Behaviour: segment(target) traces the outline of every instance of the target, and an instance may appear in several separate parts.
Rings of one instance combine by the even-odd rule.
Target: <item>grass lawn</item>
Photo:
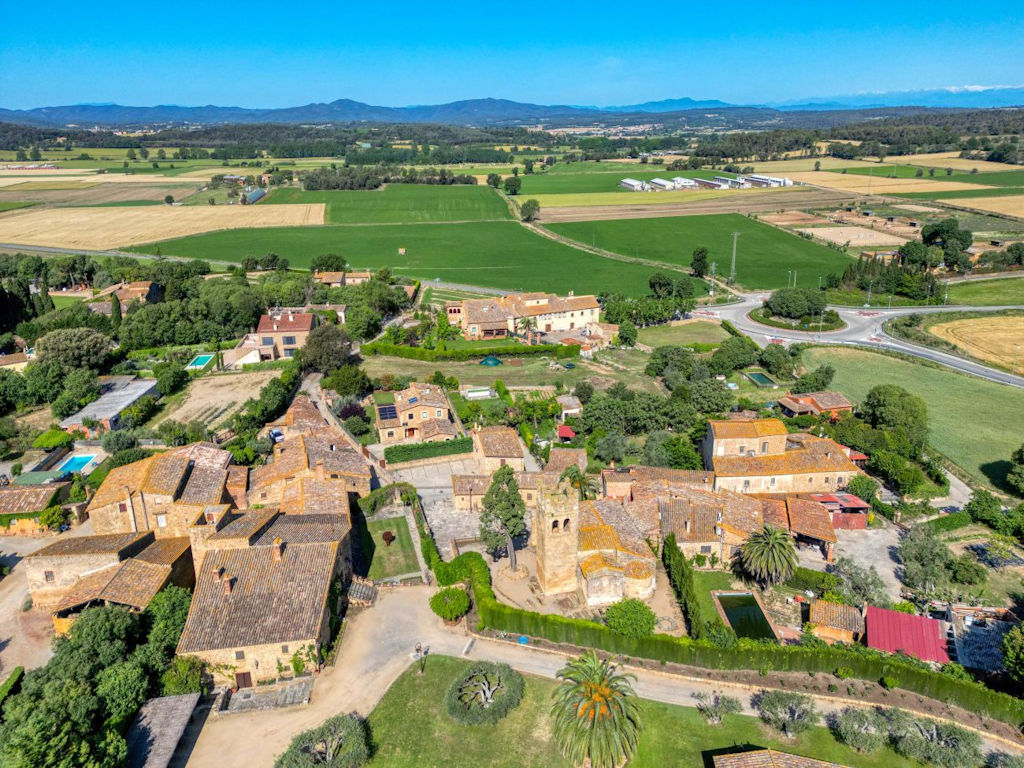
[[[462,765],[483,768],[570,768],[570,764],[561,754],[554,740],[549,704],[556,682],[526,675],[522,704],[494,726],[463,726],[448,716],[441,703],[445,690],[469,662],[444,656],[429,656],[423,677],[412,666],[399,677],[367,719],[373,747],[372,768],[418,768],[422,766]],[[838,743],[825,727],[815,727],[795,740],[785,740],[751,716],[729,715],[721,726],[709,726],[696,709],[641,700],[641,730],[636,757],[629,763],[630,768],[661,768],[665,766],[703,768],[707,753],[747,745],[774,748],[858,768],[884,765],[888,768],[909,768],[914,764],[888,749],[864,756]]]
[[[949,303],[953,304],[981,306],[986,305],[1024,305],[1024,276],[1014,278],[972,281],[954,284],[949,287]]]
[[[288,259],[293,267],[308,267],[316,254],[335,252],[348,254],[354,268],[390,267],[398,274],[429,280],[434,279],[511,290],[592,293],[613,289],[631,295],[647,295],[651,267],[603,258],[537,235],[514,221],[455,224],[427,224],[360,226],[325,226],[261,228],[218,231],[159,242],[162,254],[222,261],[240,262],[247,255],[273,252]],[[139,253],[153,253],[153,244],[130,248]],[[397,255],[400,248],[406,248],[405,255]]]
[[[640,343],[655,347],[665,345],[677,345],[684,346],[697,343],[706,344],[718,344],[730,336],[724,331],[719,323],[701,320],[680,325],[660,325],[641,328],[638,332],[638,339]]]
[[[855,289],[827,289],[826,294],[826,299],[829,304],[860,307],[868,302],[867,291]],[[875,306],[892,306],[911,306],[925,303],[902,296],[874,291],[871,295],[870,305]],[[950,300],[952,303],[952,290]]]
[[[363,554],[365,574],[360,573],[373,580],[383,579],[418,572],[419,568],[407,521],[404,517],[372,520],[357,525],[360,545]],[[390,530],[396,537],[389,547],[383,541],[383,533]]]
[[[66,307],[75,305],[83,301],[81,298],[76,297],[62,296],[58,294],[52,294],[50,295],[56,309],[61,309]]]
[[[1004,489],[1005,477],[1009,467],[1009,456],[1021,444],[1024,433],[1024,391],[1011,387],[956,373],[945,368],[931,367],[863,350],[835,348],[814,348],[804,351],[803,362],[809,369],[825,363],[835,366],[836,375],[832,388],[840,390],[856,403],[874,386],[883,383],[898,384],[927,402],[930,430],[929,441],[940,451],[979,482]]]
[[[514,338],[507,338],[476,340],[469,340],[460,337],[443,342],[445,350],[463,350],[486,349],[497,347],[502,348],[517,349],[529,346]]]
[[[268,199],[275,204],[302,203],[323,203],[327,204],[326,223],[331,224],[354,223],[409,223],[509,219],[511,215],[504,200],[490,186],[392,184],[376,190],[331,190],[307,192],[297,188],[283,188],[275,190]]]
[[[716,215],[614,220],[551,224],[548,228],[560,234],[590,245],[623,254],[684,266],[690,265],[692,251],[699,246],[707,247],[710,253],[709,262],[717,262],[717,275],[727,277],[729,272],[734,232],[739,232],[737,251],[737,282],[749,289],[774,289],[786,286],[790,270],[798,270],[797,285],[816,288],[819,276],[842,272],[852,260],[845,254],[737,214]]]
[[[395,393],[390,391],[375,391],[372,396],[375,403],[379,405],[392,404],[395,402]]]
[[[729,573],[719,570],[695,571],[694,580],[697,599],[700,605],[702,615],[709,620],[719,614],[710,593],[717,590],[730,590],[734,588],[734,580]]]

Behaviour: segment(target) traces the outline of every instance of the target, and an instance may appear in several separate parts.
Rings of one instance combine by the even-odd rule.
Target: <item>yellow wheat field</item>
[[[982,185],[948,181],[938,181],[930,179],[876,178],[859,174],[844,174],[824,171],[818,172],[811,172],[788,173],[792,180],[812,185],[861,194],[881,194],[911,192],[932,192],[966,190],[977,190],[989,188]]]
[[[320,225],[324,223],[325,204],[298,204],[294,205],[216,206],[162,206],[28,209],[0,217],[0,242],[21,245],[33,245],[100,250],[139,244],[222,229]]]
[[[1013,170],[1020,170],[1020,166],[1009,164],[979,160],[964,159],[959,157],[959,152],[951,152],[894,156],[888,156],[885,161],[886,164],[907,165],[941,168],[951,168],[956,171],[970,171],[976,168],[979,172],[993,172]]]
[[[1011,195],[1009,196],[1001,196],[974,198],[958,198],[944,201],[951,205],[1022,218],[1024,218],[1024,195]]]
[[[930,333],[937,337],[960,347],[975,357],[1010,367],[1016,364],[1020,371],[1024,369],[1024,316],[994,316],[960,320],[933,325],[928,329]]]

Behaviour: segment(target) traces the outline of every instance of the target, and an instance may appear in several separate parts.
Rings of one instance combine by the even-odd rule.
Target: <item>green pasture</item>
[[[718,344],[728,338],[729,334],[724,331],[719,323],[708,321],[696,321],[678,325],[659,325],[642,328],[638,330],[638,342],[652,347],[665,346],[685,346],[695,344]]]
[[[736,283],[750,289],[773,289],[785,287],[791,270],[797,270],[797,285],[817,288],[819,276],[842,272],[851,261],[845,254],[738,214],[714,215],[612,220],[550,224],[548,229],[585,244],[622,254],[683,266],[690,265],[692,251],[700,245],[709,248],[709,262],[717,263],[717,276],[727,278],[729,274],[734,232],[738,232]]]
[[[945,368],[933,367],[864,350],[827,347],[807,349],[802,360],[809,369],[827,363],[837,369],[832,388],[841,391],[854,401],[860,401],[872,387],[880,383],[896,384],[923,398],[927,403],[930,429],[929,442],[978,482],[1003,488],[1011,454],[1024,440],[1024,390],[957,373]]]
[[[396,273],[421,279],[446,281],[516,291],[549,291],[563,295],[572,290],[578,294],[618,291],[631,295],[646,295],[652,267],[593,255],[533,233],[514,221],[491,222],[358,226],[327,226],[260,228],[212,232],[133,247],[134,252],[154,254],[157,244],[162,255],[198,258],[213,261],[239,262],[247,256],[273,252],[289,260],[293,267],[308,268],[316,254],[336,252],[345,254],[354,268],[391,267]]]
[[[19,201],[0,201],[0,213],[8,211],[15,210],[32,206],[36,204],[35,202]]]
[[[296,188],[284,188],[273,190],[266,201],[276,204],[326,203],[326,223],[333,224],[366,223],[383,224],[510,219],[507,203],[489,186],[392,184],[376,190],[344,190],[306,191]]]

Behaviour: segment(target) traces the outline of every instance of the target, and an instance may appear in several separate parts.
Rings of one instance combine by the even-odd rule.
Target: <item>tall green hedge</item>
[[[393,445],[385,448],[385,458],[388,463],[398,463],[441,456],[470,453],[473,449],[473,442],[471,437],[462,437],[448,441]]]
[[[403,497],[409,494],[416,495],[416,490],[411,484],[403,482],[396,482],[381,487],[360,498],[357,503],[364,516],[369,517],[373,515],[382,507],[390,503],[394,496],[395,491],[399,490]]]
[[[412,347],[381,342],[372,342],[361,346],[361,355],[382,355],[424,361],[465,361],[490,355],[501,356],[519,356],[550,355],[560,359],[578,357],[580,349],[578,345],[535,345],[479,347],[464,349],[433,350],[420,347]]]
[[[719,647],[708,641],[657,634],[646,638],[630,638],[617,634],[605,626],[589,621],[527,611],[498,602],[491,586],[489,568],[480,553],[466,552],[450,562],[442,561],[430,537],[421,524],[418,528],[422,540],[424,555],[439,584],[444,586],[469,580],[481,627],[586,647],[591,647],[634,658],[643,658],[711,669],[748,670],[770,669],[781,672],[808,672],[832,674],[841,666],[851,671],[850,677],[873,681],[889,676],[898,677],[901,688],[940,701],[952,701],[966,710],[981,713],[1017,726],[1024,722],[1024,701],[989,689],[977,682],[960,680],[932,670],[921,664],[876,652],[838,647],[785,646],[740,639],[735,647]]]
[[[20,684],[24,674],[24,668],[17,665],[6,679],[0,686],[0,707],[3,703],[9,696],[17,694],[20,688]]]

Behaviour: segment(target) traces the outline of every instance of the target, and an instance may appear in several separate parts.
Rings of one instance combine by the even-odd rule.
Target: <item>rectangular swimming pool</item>
[[[747,378],[751,380],[754,384],[760,388],[768,388],[777,386],[777,383],[765,374],[760,372],[751,372],[745,374]]]
[[[84,455],[76,454],[66,459],[57,469],[65,472],[80,472],[96,458],[95,455]]]
[[[185,367],[186,370],[199,370],[203,368],[213,359],[214,355],[212,354],[203,354],[201,355],[196,355]]]
[[[775,632],[754,594],[749,592],[714,592],[712,594],[727,622],[739,637],[754,639],[766,639],[773,640],[777,639]]]

